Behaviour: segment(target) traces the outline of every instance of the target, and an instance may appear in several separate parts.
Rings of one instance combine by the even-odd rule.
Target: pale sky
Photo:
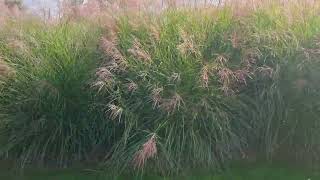
[[[58,10],[58,1],[60,0],[23,0],[23,5],[29,9],[33,12],[37,12],[44,9],[46,10],[50,9],[50,10],[52,14],[56,14]]]
[[[61,0],[22,0],[25,7],[33,12],[39,13],[43,13],[43,9],[44,10],[48,11],[50,8],[50,12],[52,16],[54,16],[58,14],[58,2]],[[179,0],[185,3],[189,3],[192,4],[195,2],[197,2],[197,4],[201,4],[205,2],[212,4],[215,4],[219,1],[217,0],[196,0],[198,1],[192,0]],[[156,1],[162,1],[160,0],[153,0]]]

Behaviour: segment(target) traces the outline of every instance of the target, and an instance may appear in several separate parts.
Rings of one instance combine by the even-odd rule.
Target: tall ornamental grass
[[[241,60],[239,52],[234,48],[231,41],[226,41],[225,34],[220,32],[231,32],[235,23],[229,11],[223,11],[215,19],[208,14],[197,15],[191,11],[169,11],[158,17],[153,17],[139,21],[141,17],[133,17],[137,22],[127,17],[120,18],[117,25],[118,32],[112,32],[101,40],[101,46],[106,56],[106,60],[97,71],[96,88],[98,93],[110,93],[112,101],[105,102],[111,119],[117,124],[124,128],[120,135],[121,139],[114,146],[111,161],[119,162],[120,166],[132,165],[136,169],[153,168],[167,170],[179,170],[185,168],[203,167],[220,168],[231,158],[240,151],[243,138],[238,136],[237,128],[242,128],[242,120],[238,118],[235,106],[241,105],[236,92],[245,86],[246,80],[249,75],[245,66],[240,64]],[[150,159],[150,164],[146,165]]]
[[[143,14],[123,16],[116,20],[116,26],[101,41],[101,47],[106,59],[96,73],[97,78],[95,82],[98,93],[110,93],[112,101],[106,103],[110,117],[119,125],[123,127],[121,138],[113,148],[109,162],[117,164],[121,167],[131,166],[136,169],[154,169],[163,171],[184,170],[197,167],[218,169],[224,166],[228,160],[246,159],[250,161],[259,158],[270,160],[277,158],[302,161],[317,162],[318,142],[317,144],[318,110],[317,87],[315,81],[317,74],[318,40],[320,19],[317,12],[318,6],[292,4],[285,6],[275,3],[251,9],[236,9],[228,6],[220,9],[180,10],[169,10],[158,15]]]
[[[95,159],[98,147],[105,145],[111,133],[104,116],[104,112],[94,103],[96,96],[90,89],[94,70],[100,61],[100,56],[96,48],[100,33],[100,29],[92,29],[90,25],[83,23],[63,23],[52,25],[46,25],[37,21],[28,21],[24,22],[9,22],[1,35],[0,43],[1,61],[1,67],[7,69],[1,76],[0,110],[1,118],[0,132],[1,136],[1,153],[10,157],[18,158],[21,165],[38,162],[43,162],[65,166],[72,160]]]
[[[90,23],[83,17],[63,18],[61,22],[44,24],[38,20],[29,20],[23,19],[19,22],[10,22],[1,27],[0,40],[0,123],[0,140],[2,157],[18,159],[22,164],[35,163],[66,165],[76,161],[92,160],[116,171],[128,170],[164,173],[187,172],[196,168],[215,170],[221,170],[234,160],[282,160],[297,161],[302,163],[319,164],[319,80],[320,28],[319,3],[311,1],[284,3],[259,3],[243,6],[239,3],[224,4],[218,7],[192,9],[188,8],[171,8],[157,13],[145,12],[120,11],[111,15],[107,13],[96,14],[97,22],[90,15]]]

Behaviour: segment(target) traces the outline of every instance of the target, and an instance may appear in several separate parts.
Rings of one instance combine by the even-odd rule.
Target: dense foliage
[[[111,133],[109,129],[102,110],[96,107],[94,102],[95,96],[90,89],[90,79],[101,58],[96,47],[100,32],[90,29],[88,25],[78,24],[63,24],[56,26],[48,26],[27,21],[16,33],[6,32],[0,42],[2,55],[1,60],[2,75],[1,96],[1,137],[3,145],[1,147],[2,153],[7,152],[11,155],[20,157],[23,165],[30,162],[49,162],[65,164],[70,160],[89,159],[94,157],[88,157],[93,150],[103,144],[105,145]]]
[[[64,21],[54,24],[44,24],[36,21],[10,22],[1,29],[0,42],[1,73],[0,112],[0,125],[1,152],[3,157],[19,159],[23,166],[28,163],[42,163],[64,165],[76,161],[92,160],[96,162],[104,162],[114,169],[146,169],[164,173],[202,167],[216,170],[222,168],[231,160],[264,158],[268,159],[282,158],[315,164],[319,162],[319,95],[319,89],[320,19],[317,6],[269,5],[254,9],[237,9],[230,7],[206,9],[197,9],[167,10],[158,14],[145,13],[120,15],[115,18],[107,18],[110,22],[107,27],[80,19]]]

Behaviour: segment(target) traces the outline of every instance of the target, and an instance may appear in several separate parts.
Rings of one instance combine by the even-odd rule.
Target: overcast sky
[[[58,14],[58,4],[59,0],[22,0],[25,7],[33,12],[43,13],[41,12],[44,12],[39,10],[44,10],[48,11],[50,8],[50,12],[53,16]],[[198,1],[192,0],[183,0],[184,3],[190,2],[188,3],[192,4],[195,2],[197,2],[197,4],[201,4],[205,2],[213,4],[215,4],[219,1],[217,0],[196,0]]]
[[[34,12],[36,12],[42,9],[46,9],[46,10],[50,9],[51,13],[56,14],[58,10],[58,0],[23,0],[23,5]]]

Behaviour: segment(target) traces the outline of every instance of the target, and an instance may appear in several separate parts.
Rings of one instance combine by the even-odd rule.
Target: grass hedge
[[[84,20],[74,20],[62,21],[57,24],[46,24],[36,21],[9,22],[1,29],[0,42],[1,72],[0,113],[1,151],[4,157],[18,159],[21,164],[38,163],[66,165],[76,161],[85,161],[91,159],[95,162],[105,162],[113,169],[129,169],[154,171],[163,173],[185,171],[195,168],[222,169],[232,160],[265,158],[271,160],[275,158],[305,162],[315,164],[319,163],[319,132],[319,46],[320,18],[317,4],[303,6],[272,4],[253,9],[235,8],[230,7],[201,9],[169,9],[158,14],[146,13],[120,15],[113,19],[107,29],[102,25]]]

